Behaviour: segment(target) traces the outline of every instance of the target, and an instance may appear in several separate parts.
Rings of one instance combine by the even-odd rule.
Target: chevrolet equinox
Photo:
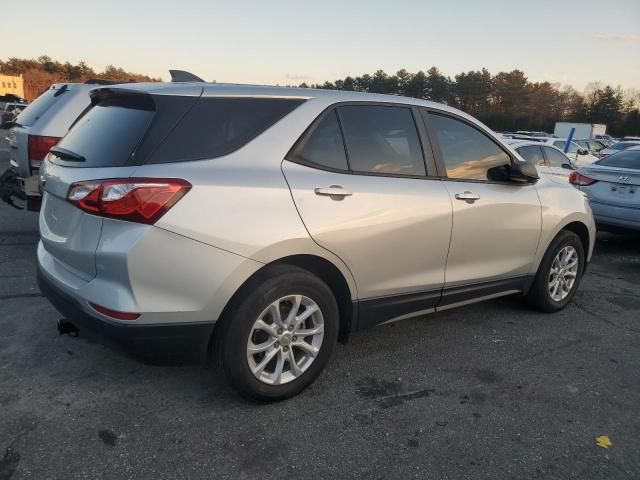
[[[520,293],[531,306],[548,313],[562,309],[572,300],[593,249],[595,228],[588,200],[580,190],[536,172],[536,168],[500,142],[493,132],[475,119],[455,109],[427,101],[393,96],[307,89],[196,83],[123,85],[91,90],[91,103],[60,142],[49,151],[41,170],[43,195],[38,252],[38,276],[41,289],[71,324],[86,327],[143,353],[155,349],[185,357],[215,357],[232,386],[245,397],[266,401],[290,398],[312,383],[325,367],[337,341],[355,331],[508,294]]]

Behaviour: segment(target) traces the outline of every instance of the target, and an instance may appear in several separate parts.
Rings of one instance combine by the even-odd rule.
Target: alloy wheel
[[[576,281],[579,267],[579,257],[575,248],[569,245],[562,248],[555,257],[552,263],[550,272],[548,285],[549,289],[549,293],[552,299],[557,302],[563,301],[570,293]]]
[[[301,376],[314,362],[320,350],[324,336],[324,323],[322,313],[317,303],[310,298],[303,295],[288,295],[273,302],[261,313],[254,323],[247,344],[247,360],[252,373],[261,382],[272,385],[278,385],[290,382]]]

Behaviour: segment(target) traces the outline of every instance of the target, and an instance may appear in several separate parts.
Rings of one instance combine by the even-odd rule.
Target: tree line
[[[473,70],[456,75],[453,79],[441,73],[435,66],[425,72],[410,73],[405,68],[390,76],[381,69],[373,73],[310,85],[303,83],[299,87],[343,90],[401,95],[430,100],[458,108],[481,120],[496,131],[512,131],[521,130],[553,132],[556,121],[565,121],[606,124],[608,133],[619,136],[630,135],[640,135],[640,91],[632,89],[626,90],[597,82],[589,84],[583,93],[570,86],[562,86],[548,82],[530,82],[520,69],[493,75],[486,69]]]
[[[590,123],[603,123],[607,125],[607,132],[617,136],[640,135],[640,91],[632,89],[624,91],[618,87],[591,82],[582,93],[572,87],[544,82],[530,82],[522,71],[500,72],[494,76],[486,69],[463,72],[452,78],[441,73],[436,66],[424,72],[411,73],[403,69],[391,75],[379,70],[374,73],[311,85],[303,83],[299,87],[307,87],[403,95],[430,100],[456,107],[476,117],[497,131],[531,130],[552,132],[556,121],[568,121]],[[24,79],[25,97],[31,101],[55,82],[83,82],[90,79],[100,79],[124,82],[154,82],[162,79],[128,71],[110,64],[102,71],[96,71],[82,60],[77,65],[69,62],[62,63],[44,55],[34,59],[25,59],[12,57],[5,61],[0,58],[0,73],[10,75],[22,75]]]
[[[68,82],[76,82],[81,83],[91,79],[113,80],[125,83],[130,81],[143,82],[150,82],[161,81],[161,79],[137,73],[128,72],[121,68],[108,64],[102,72],[96,71],[84,61],[74,64],[68,62],[62,63],[52,59],[44,54],[36,59],[25,59],[12,57],[5,61],[0,58],[0,73],[7,75],[22,75],[24,80],[25,98],[31,102],[53,83]]]

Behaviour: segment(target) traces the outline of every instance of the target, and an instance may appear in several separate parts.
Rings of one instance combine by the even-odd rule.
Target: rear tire
[[[221,319],[220,329],[216,337],[215,354],[230,385],[243,397],[256,401],[279,401],[296,395],[309,386],[320,374],[327,364],[337,339],[339,328],[339,311],[334,297],[328,286],[315,275],[301,268],[285,265],[275,265],[269,267],[256,279],[243,287]]]
[[[583,274],[585,265],[585,256],[584,247],[580,238],[572,231],[562,230],[551,243],[541,262],[532,285],[525,298],[528,304],[542,312],[549,313],[561,310],[571,301],[577,290]]]

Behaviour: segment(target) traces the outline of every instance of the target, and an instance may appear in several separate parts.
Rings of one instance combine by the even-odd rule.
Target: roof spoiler
[[[171,77],[171,83],[190,82],[201,82],[205,83],[205,81],[199,77],[189,72],[181,70],[169,70]]]

